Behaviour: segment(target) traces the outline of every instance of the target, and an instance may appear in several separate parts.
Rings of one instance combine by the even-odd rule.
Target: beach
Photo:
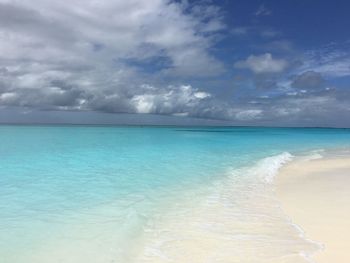
[[[301,227],[305,233],[305,237],[321,244],[322,249],[311,257],[316,262],[321,263],[332,262],[343,263],[350,262],[349,246],[350,242],[350,207],[349,203],[350,199],[350,157],[330,155],[322,158],[312,160],[298,159],[282,167],[276,179],[276,194],[281,203],[283,209],[293,222]]]

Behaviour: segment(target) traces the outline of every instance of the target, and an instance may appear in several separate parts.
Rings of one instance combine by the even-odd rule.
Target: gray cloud
[[[34,7],[29,1],[0,1],[0,105],[29,107],[54,110],[94,110],[112,112],[206,115],[212,115],[201,101],[211,97],[208,93],[184,84],[171,85],[171,79],[175,78],[179,81],[185,83],[188,77],[216,76],[224,71],[223,64],[210,54],[209,50],[215,40],[215,34],[226,26],[221,22],[220,9],[212,5],[202,4],[186,7],[181,3],[159,0],[101,1],[103,2],[75,0],[69,2],[37,0]],[[163,56],[169,63],[153,70],[157,74],[147,74],[140,68],[134,66]],[[166,84],[162,79],[169,79]],[[127,62],[134,61],[134,65]]]
[[[288,64],[286,60],[282,59],[274,59],[270,53],[266,53],[261,55],[255,56],[256,55],[251,55],[245,60],[236,62],[234,65],[236,68],[243,69],[249,69],[255,73],[257,74],[264,73],[277,73],[281,72],[286,69],[286,68]]]
[[[292,87],[297,89],[314,90],[320,90],[325,88],[326,82],[325,80],[320,73],[313,71],[306,71],[300,75],[296,76],[291,85]]]
[[[0,0],[0,109],[23,108],[25,112],[32,111],[93,112],[181,116],[234,121],[238,123],[261,123],[282,122],[288,119],[296,123],[316,117],[322,118],[319,112],[320,106],[325,117],[340,112],[348,112],[345,97],[346,92],[335,89],[327,91],[325,76],[349,76],[348,55],[330,50],[324,59],[316,52],[306,54],[302,65],[297,65],[283,57],[295,51],[289,41],[275,40],[263,49],[254,49],[262,55],[253,55],[234,64],[236,69],[246,69],[254,73],[253,79],[246,71],[237,70],[243,75],[240,81],[226,78],[228,71],[224,63],[214,56],[212,51],[226,26],[222,10],[208,1],[132,0],[100,1],[84,0],[60,1],[35,0],[35,4],[24,0],[10,1]],[[242,35],[253,34],[273,38],[280,34],[271,28],[258,28],[238,27],[232,31],[232,35]],[[263,6],[259,15],[267,15],[267,9]],[[278,58],[270,54],[271,49]]]

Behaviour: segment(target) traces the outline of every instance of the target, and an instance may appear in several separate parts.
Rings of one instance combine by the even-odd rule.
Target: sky
[[[216,0],[69,0],[0,0],[0,122],[86,123],[217,125],[308,126],[350,127],[350,1],[332,0]]]

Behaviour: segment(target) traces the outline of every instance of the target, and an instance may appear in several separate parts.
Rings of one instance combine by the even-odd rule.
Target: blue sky
[[[263,1],[224,0],[220,1],[200,0],[190,1],[150,0],[69,1],[47,0],[26,1],[0,0],[0,122],[74,122],[105,123],[202,124],[297,126],[350,126],[350,37],[348,33],[350,26],[350,3],[346,1],[307,0]]]

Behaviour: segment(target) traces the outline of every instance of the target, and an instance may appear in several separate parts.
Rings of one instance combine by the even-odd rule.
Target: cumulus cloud
[[[304,64],[292,73],[293,63],[265,52],[272,50],[281,55],[290,56],[292,47],[289,42],[275,42],[258,50],[264,54],[250,56],[234,64],[235,68],[249,70],[256,75],[248,79],[243,71],[240,80],[228,81],[225,63],[214,55],[223,31],[228,29],[224,22],[223,11],[211,1],[131,0],[98,1],[92,0],[50,1],[0,0],[0,108],[18,107],[26,111],[57,111],[154,114],[232,120],[242,123],[258,123],[269,120],[283,121],[287,117],[296,119],[315,114],[323,102],[327,112],[347,111],[345,98],[347,93],[333,90],[326,94],[321,92],[325,84],[323,78],[349,75],[349,53],[336,51],[334,47],[318,52],[310,52],[304,56]],[[231,36],[247,35],[247,39],[252,35],[261,35],[265,37],[275,37],[277,33],[273,28],[257,27],[237,27],[231,31]],[[266,15],[271,13],[264,5],[257,10],[257,16]],[[304,95],[303,90],[312,91]]]
[[[137,94],[131,98],[131,103],[135,108],[137,113],[146,113],[167,114],[180,115],[184,116],[193,115],[191,112],[198,107],[206,99],[211,97],[211,94],[195,89],[188,85],[187,86],[183,85],[178,87],[170,86],[165,89],[157,89],[151,86],[145,85],[142,94]]]
[[[0,0],[0,105],[5,106],[14,106],[31,107],[42,109],[69,110],[93,110],[111,112],[123,112],[173,114],[190,111],[190,107],[197,107],[198,102],[210,97],[208,93],[178,82],[186,83],[188,77],[195,78],[214,76],[222,73],[224,69],[223,64],[210,53],[210,49],[215,41],[215,34],[224,28],[219,8],[210,4],[200,3],[186,6],[182,3],[165,0],[96,1],[92,0],[53,1],[39,0],[34,3],[23,0],[15,1]],[[145,63],[149,61],[153,62],[161,58],[167,62],[155,68],[155,63]],[[176,78],[176,86],[170,83]]]
[[[283,59],[274,59],[270,53],[266,53],[261,55],[255,56],[256,55],[251,55],[245,60],[236,62],[234,65],[236,68],[243,69],[248,69],[252,71],[257,74],[264,73],[277,73],[281,72],[286,69],[288,65],[287,61]]]

